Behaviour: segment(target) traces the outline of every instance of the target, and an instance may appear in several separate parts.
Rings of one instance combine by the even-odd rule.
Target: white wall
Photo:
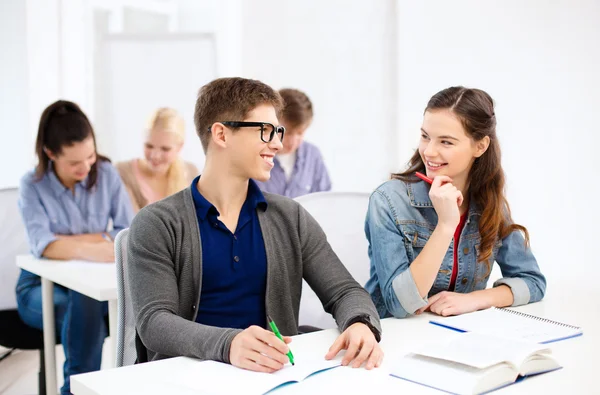
[[[155,8],[173,16],[164,28],[182,33],[213,32],[217,38],[217,75],[240,75],[261,79],[277,88],[288,86],[306,90],[315,105],[315,121],[306,138],[320,146],[337,190],[371,190],[406,162],[417,143],[423,108],[432,94],[450,85],[461,84],[486,89],[497,102],[498,129],[508,181],[508,193],[515,219],[530,228],[533,247],[545,272],[564,272],[574,276],[590,270],[595,261],[593,247],[599,233],[593,226],[599,220],[592,191],[595,177],[594,158],[596,152],[595,115],[599,106],[600,70],[600,3],[593,0],[519,1],[433,0],[418,2],[405,0],[341,1],[214,0],[157,2],[126,1],[151,11]],[[2,64],[2,105],[0,137],[17,142],[0,155],[3,168],[0,185],[14,184],[32,161],[32,147],[40,112],[51,102],[61,97],[78,101],[95,122],[95,90],[103,81],[93,81],[93,60],[89,50],[93,26],[90,6],[113,8],[120,1],[84,0],[3,0],[0,18],[2,29],[0,47],[5,55]],[[128,21],[115,18],[110,25],[116,29]]]
[[[3,168],[12,170],[0,172],[0,187],[16,187],[21,176],[35,165],[34,148],[39,118],[43,110],[52,102],[60,98],[67,98],[80,104],[86,111],[89,103],[89,89],[86,77],[88,70],[85,41],[86,34],[84,17],[86,9],[82,0],[2,0],[0,4],[0,23],[2,31],[0,38],[0,50],[3,54],[0,78],[0,94],[2,98],[0,138],[4,141],[11,141],[11,144],[2,144],[0,150],[0,164]]]
[[[394,55],[395,51],[394,16],[395,1],[390,0],[373,2],[354,0],[321,1],[317,0],[294,1],[259,0],[243,3],[243,76],[262,80],[275,88],[292,87],[305,91],[313,102],[315,114],[313,126],[308,130],[306,140],[316,143],[321,150],[334,183],[333,190],[370,191],[387,178],[395,163],[395,78]]]
[[[554,278],[558,275],[575,278],[592,272],[597,264],[595,245],[600,234],[596,227],[600,219],[596,207],[596,196],[592,191],[597,171],[595,164],[598,147],[597,114],[600,103],[600,27],[600,3],[594,0],[554,1],[537,0],[525,2],[517,0],[483,2],[475,0],[419,2],[404,0],[398,6],[398,88],[399,96],[398,151],[403,162],[407,161],[417,145],[423,110],[429,98],[443,88],[458,84],[487,90],[497,103],[498,134],[503,150],[503,164],[508,180],[508,195],[515,220],[527,227],[531,233],[533,249],[543,270]]]
[[[242,37],[243,13],[242,0],[175,0],[179,7],[178,31],[182,33],[210,33],[215,35],[217,49],[216,60],[217,71],[219,76],[239,76],[242,72]]]
[[[27,132],[29,127],[28,110],[28,84],[26,28],[25,29],[26,11],[25,3],[20,0],[2,0],[0,4],[0,52],[4,54],[0,63],[0,140],[4,142],[0,147],[0,158],[7,158],[1,162],[4,170],[0,171],[0,188],[16,186],[22,174],[18,172],[7,170],[16,168],[23,169],[27,167],[27,153],[30,157],[33,152],[30,136]],[[7,166],[12,163],[17,166]]]

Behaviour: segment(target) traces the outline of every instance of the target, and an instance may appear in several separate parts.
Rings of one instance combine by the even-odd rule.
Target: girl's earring
[[[50,157],[50,151],[45,147],[43,147],[44,154],[45,153],[48,157],[48,159],[51,165],[53,162],[53,161]]]

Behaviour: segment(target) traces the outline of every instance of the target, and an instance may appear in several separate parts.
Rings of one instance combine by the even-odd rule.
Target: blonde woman
[[[150,118],[146,130],[146,139],[144,145],[144,158],[135,159],[117,164],[117,168],[129,193],[135,212],[147,205],[162,199],[187,187],[199,172],[197,168],[191,163],[183,161],[179,156],[181,150],[183,146],[185,135],[184,122],[182,118],[173,108],[158,108]]]

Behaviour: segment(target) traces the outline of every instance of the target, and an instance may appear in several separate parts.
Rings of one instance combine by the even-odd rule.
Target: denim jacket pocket
[[[409,262],[412,262],[419,254],[425,246],[431,235],[431,231],[429,229],[422,227],[408,226],[404,226],[403,232],[404,236],[404,241],[408,257],[409,257]]]

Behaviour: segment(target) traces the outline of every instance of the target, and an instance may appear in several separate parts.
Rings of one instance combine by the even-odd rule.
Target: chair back
[[[0,190],[0,294],[0,310],[16,309],[17,305],[15,290],[16,284],[21,270],[16,266],[16,256],[19,255],[29,254],[29,246],[25,228],[18,207],[18,201],[19,195],[18,188],[7,188]]]
[[[129,228],[119,232],[115,240],[115,255],[117,279],[117,301],[118,311],[117,334],[116,367],[128,366],[134,364],[137,358],[135,342],[136,333],[134,316],[129,287],[127,264],[127,245]]]
[[[369,278],[370,264],[368,256],[368,244],[364,232],[364,225],[370,194],[358,192],[320,192],[301,196],[295,199],[314,217],[324,231],[331,246],[334,251],[350,273],[360,285],[364,286]],[[332,316],[324,311],[322,304],[314,292],[304,280],[300,308],[299,324],[323,328],[336,328],[337,326]]]

